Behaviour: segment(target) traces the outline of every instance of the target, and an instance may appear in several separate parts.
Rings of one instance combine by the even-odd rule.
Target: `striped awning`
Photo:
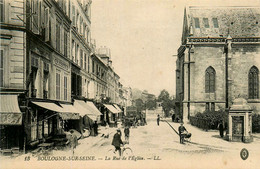
[[[114,106],[106,104],[103,105],[111,112],[115,114],[118,114],[119,112]]]
[[[99,115],[103,115],[102,114],[97,108],[94,104],[93,102],[87,101],[87,105],[94,111],[92,111],[94,115],[95,114],[99,116]]]
[[[64,120],[69,120],[67,119],[76,120],[80,119],[79,113],[78,111],[73,105],[69,104],[61,104],[61,107],[62,105],[64,111],[61,113],[59,113],[60,117]]]
[[[78,120],[79,118],[79,114],[76,109],[71,106],[73,105],[60,104],[65,107],[58,106],[57,104],[49,102],[44,102],[30,101],[34,104],[45,109],[53,111],[58,113],[60,117],[64,120]]]
[[[18,95],[15,95],[7,94],[5,95],[0,95],[0,125],[22,125],[22,114],[19,107],[18,102]]]
[[[123,112],[119,107],[118,105],[114,104],[113,105],[120,113]]]

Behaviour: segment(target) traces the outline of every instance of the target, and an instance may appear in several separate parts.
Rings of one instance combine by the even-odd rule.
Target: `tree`
[[[137,109],[137,111],[142,111],[144,108],[144,104],[142,99],[136,99],[135,101],[135,105]]]
[[[150,110],[154,109],[155,107],[156,109],[156,100],[148,100],[146,104],[146,108]]]
[[[164,89],[163,89],[159,95],[158,97],[158,101],[162,102],[162,107],[166,117],[170,116],[169,115],[170,110],[175,108],[175,103],[174,99],[171,99],[169,93],[169,92]]]
[[[169,92],[164,89],[160,92],[160,95],[158,97],[158,101],[162,102],[170,99],[170,97]]]

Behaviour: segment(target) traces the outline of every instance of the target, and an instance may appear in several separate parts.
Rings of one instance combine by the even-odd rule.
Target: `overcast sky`
[[[96,40],[97,47],[106,46],[111,49],[113,65],[117,74],[119,74],[123,85],[141,89],[142,90],[146,89],[149,92],[158,95],[161,90],[165,89],[169,91],[171,95],[175,93],[175,63],[177,51],[180,45],[184,9],[185,5],[202,5],[207,6],[211,5],[226,6],[242,6],[240,5],[252,6],[259,5],[259,0],[238,0],[234,1],[222,0],[214,2],[205,0],[201,1],[195,0],[189,0],[188,4],[186,0],[92,0],[92,20],[91,24],[92,38]]]

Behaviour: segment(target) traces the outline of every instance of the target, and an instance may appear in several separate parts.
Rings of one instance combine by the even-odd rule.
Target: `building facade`
[[[105,116],[98,111],[107,110],[101,105],[97,104],[102,98],[111,96],[110,104],[119,102],[119,82],[120,78],[113,70],[109,50],[109,59],[105,59],[97,54],[96,49],[95,40],[91,39],[91,0],[81,0],[77,1],[63,0],[26,0],[10,1],[4,0],[0,2],[0,23],[1,27],[0,44],[0,117],[1,149],[10,149],[17,146],[21,149],[35,148],[38,144],[50,139],[55,139],[57,135],[61,134],[62,130],[67,131],[72,128],[81,131],[85,127],[91,125],[90,121],[99,120]],[[16,136],[12,133],[18,133]]]
[[[247,100],[250,105],[254,110],[255,113],[259,113],[260,108],[259,93],[259,72],[260,64],[259,60],[260,52],[260,35],[259,31],[260,27],[259,23],[260,17],[259,7],[187,7],[184,12],[183,29],[181,45],[178,50],[178,57],[176,63],[176,111],[182,115],[184,121],[188,121],[189,117],[194,116],[197,112],[224,110],[229,108],[235,98],[241,97]]]

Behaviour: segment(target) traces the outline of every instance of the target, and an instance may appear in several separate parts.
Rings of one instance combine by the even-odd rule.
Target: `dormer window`
[[[205,28],[209,28],[209,25],[208,18],[203,18],[203,21]]]
[[[195,24],[195,28],[200,28],[199,19],[200,18],[194,18]]]
[[[212,20],[213,22],[214,28],[218,28],[219,26],[218,27],[218,22],[217,18],[213,18]]]

